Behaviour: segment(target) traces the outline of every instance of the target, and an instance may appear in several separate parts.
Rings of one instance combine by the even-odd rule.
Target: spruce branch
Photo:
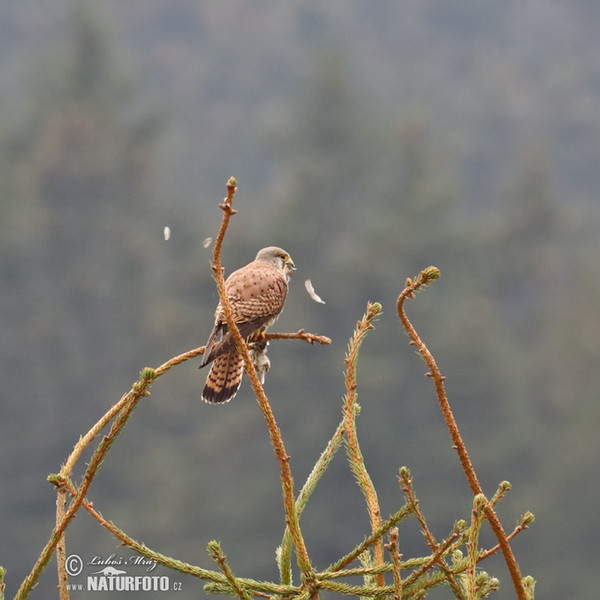
[[[313,468],[300,492],[296,501],[295,508],[298,518],[302,514],[307,502],[340,446],[343,440],[344,432],[344,420],[342,420],[322,453]],[[291,584],[291,556],[292,540],[289,528],[286,526],[282,542],[276,553],[281,583],[287,585]]]
[[[331,339],[325,336],[309,333],[302,329],[294,333],[264,333],[264,340],[289,339],[298,339],[303,340],[312,345],[316,343],[323,345],[331,344]]]
[[[232,206],[233,198],[237,188],[237,181],[232,176],[227,183],[228,194],[223,203],[218,205],[223,211],[223,220],[215,243],[213,255],[213,271],[222,308],[230,332],[236,343],[236,347],[242,358],[260,408],[265,418],[276,457],[279,463],[286,520],[296,551],[297,559],[302,575],[303,583],[310,587],[314,579],[314,573],[299,525],[299,521],[295,506],[294,485],[289,460],[281,434],[268,400],[248,351],[245,341],[242,337],[235,322],[232,308],[225,289],[225,283],[221,261],[221,247],[228,225],[231,216],[237,212]]]
[[[399,546],[398,542],[399,538],[399,531],[397,527],[395,527],[390,531],[389,538],[389,543],[384,546],[389,552],[393,567],[394,587],[395,591],[394,596],[394,600],[402,600],[403,596],[402,589],[401,564],[401,558],[402,556],[399,552]]]
[[[398,297],[397,304],[397,313],[402,324],[411,339],[411,344],[415,346],[430,370],[427,375],[433,379],[438,401],[455,448],[471,489],[474,496],[484,495],[451,410],[445,390],[444,382],[445,378],[441,373],[433,356],[420,338],[407,316],[404,309],[404,303],[407,298],[414,298],[414,293],[440,276],[440,271],[435,267],[427,267],[413,280],[407,279],[405,287]],[[497,538],[514,585],[519,600],[531,600],[524,587],[519,568],[502,525],[491,504],[486,500],[484,512]]]
[[[63,534],[57,544],[56,549],[57,570],[59,595],[60,600],[69,600],[68,580],[68,576],[66,568],[66,541],[65,534]],[[58,527],[65,517],[66,497],[66,491],[65,486],[61,485],[57,487],[56,512],[56,526]]]
[[[70,475],[75,464],[84,450],[98,434],[124,407],[131,399],[133,388],[128,393],[124,394],[120,400],[108,410],[86,434],[81,437],[71,453],[61,468],[61,474],[66,475]],[[158,375],[156,371],[151,369],[141,377],[147,376],[152,382]]]
[[[469,598],[475,598],[477,586],[476,579],[476,567],[478,556],[478,543],[480,530],[484,517],[484,509],[487,504],[487,500],[483,494],[474,496],[470,528],[467,543],[467,555],[468,565],[465,578],[466,584],[466,591]]]
[[[94,508],[93,503],[85,498],[82,502],[82,506],[105,528],[111,533],[125,546],[130,548],[135,552],[172,570],[196,577],[222,583],[226,580],[224,576],[219,573],[205,569],[186,563],[152,550],[142,543],[132,538],[110,521],[106,520],[100,512]],[[60,475],[56,475],[53,483],[64,486],[73,497],[79,495],[79,490],[72,482],[69,478],[60,479]]]
[[[512,532],[506,536],[509,541],[521,532],[528,529],[529,524],[533,522],[535,518],[531,512],[528,511],[522,516],[520,521]],[[509,481],[504,481],[499,484],[498,489],[490,501],[491,506],[495,506],[511,488]],[[489,550],[479,552],[478,562],[497,552],[500,548],[500,544],[497,544]]]
[[[530,523],[534,521],[535,517],[531,512],[528,511],[522,516],[520,521],[512,532],[507,536],[507,541],[512,539],[521,532],[528,529]],[[479,561],[483,560],[496,553],[500,550],[500,546],[501,545],[497,544],[488,550],[480,552]]]
[[[497,490],[493,497],[489,501],[491,506],[496,506],[497,503],[503,499],[506,494],[511,488],[511,484],[507,481],[502,481],[499,485]]]
[[[384,595],[390,595],[394,593],[394,586],[377,586],[375,587],[363,585],[361,586],[348,584],[336,581],[331,581],[327,580],[318,582],[321,589],[333,592],[356,597],[362,597],[375,598]]]
[[[75,515],[82,503],[104,457],[110,448],[114,440],[124,426],[140,398],[149,394],[149,389],[155,377],[154,370],[146,368],[142,371],[140,379],[135,383],[130,391],[125,395],[122,407],[115,420],[109,432],[101,441],[92,456],[83,477],[82,483],[77,494],[66,511],[63,518],[54,528],[46,545],[42,551],[30,573],[22,583],[16,595],[14,600],[22,600],[26,598],[44,570],[62,537],[66,528]],[[57,477],[51,475],[48,479],[52,480]]]
[[[203,354],[205,350],[205,346],[201,346],[201,347],[190,350],[184,353],[174,357],[169,360],[162,365],[155,369],[156,377],[160,376],[167,372],[171,368],[191,359]]]
[[[249,592],[254,596],[266,598],[273,596],[285,598],[295,598],[295,600],[299,600],[300,594],[299,588],[291,586],[282,586],[271,582],[259,581],[243,578],[238,578],[238,581],[242,581]],[[220,594],[235,595],[235,592],[229,583],[226,581],[222,583],[213,582],[205,584],[203,588],[205,592],[213,594]]]
[[[458,599],[462,597],[462,593],[458,584],[451,570],[443,558],[443,556],[447,551],[447,547],[440,552],[440,544],[437,543],[427,524],[425,517],[419,507],[419,501],[416,497],[413,490],[411,471],[406,467],[402,467],[399,472],[399,481],[408,503],[411,507],[414,514],[421,527],[421,530],[434,557],[455,595]],[[448,540],[454,541],[458,536],[463,527],[461,522],[455,524],[453,533]],[[409,578],[408,584],[414,579]]]
[[[381,524],[381,515],[376,491],[366,467],[358,441],[356,430],[355,412],[356,400],[356,371],[359,349],[368,331],[374,328],[373,323],[382,312],[380,303],[368,303],[363,319],[358,321],[353,335],[350,340],[345,360],[346,370],[346,393],[344,405],[345,426],[347,450],[348,457],[352,471],[365,498],[373,532],[377,531]],[[374,556],[376,565],[382,565],[384,561],[383,548],[383,542],[381,538],[374,542]],[[385,582],[383,574],[378,574],[377,581],[379,586],[383,586]]]
[[[443,579],[447,580],[456,598],[463,599],[463,595],[454,577],[454,573],[450,570],[444,560],[444,556],[452,552],[455,546],[456,540],[460,538],[461,532],[456,525],[449,537],[440,544],[437,544],[433,553],[421,567],[405,579],[405,585],[407,588],[416,583],[422,577],[437,563],[440,567],[440,581]]]
[[[240,600],[252,600],[249,594],[242,583],[238,580],[236,578],[228,565],[226,556],[222,551],[220,544],[214,540],[208,543],[208,552],[210,557],[219,565],[231,587]]]
[[[352,562],[365,550],[378,541],[393,527],[398,524],[406,518],[413,512],[413,508],[409,504],[405,504],[400,510],[393,514],[385,521],[381,523],[379,527],[368,536],[350,552],[330,565],[324,572],[329,574],[336,572]]]
[[[354,576],[363,576],[367,574],[372,574],[393,572],[394,565],[390,562],[385,562],[382,566],[363,567],[359,567],[348,569],[342,569],[334,571],[326,571],[317,573],[318,580],[328,580]],[[427,562],[428,557],[418,557],[401,561],[400,566],[401,570],[407,570],[417,568],[421,566]]]

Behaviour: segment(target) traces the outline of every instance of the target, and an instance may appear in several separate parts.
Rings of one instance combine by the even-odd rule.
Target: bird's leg
[[[263,329],[259,329],[259,330],[252,334],[248,339],[248,343],[264,343],[266,340],[265,330]]]

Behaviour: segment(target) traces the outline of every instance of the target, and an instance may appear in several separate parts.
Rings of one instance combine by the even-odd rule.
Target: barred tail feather
[[[202,395],[202,400],[208,403],[215,404],[225,403],[231,400],[236,394],[240,386],[243,373],[243,361],[241,355],[235,350],[226,354],[222,354],[215,359],[211,366]]]

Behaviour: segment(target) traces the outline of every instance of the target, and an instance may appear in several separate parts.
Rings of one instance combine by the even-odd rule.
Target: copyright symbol
[[[66,571],[69,576],[78,576],[82,572],[83,568],[83,561],[80,556],[75,554],[72,554],[67,557],[66,562]]]

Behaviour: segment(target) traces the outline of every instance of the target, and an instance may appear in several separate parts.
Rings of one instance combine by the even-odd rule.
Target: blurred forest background
[[[514,488],[498,509],[508,532],[527,509],[537,515],[534,525],[513,543],[523,573],[537,578],[537,597],[548,599],[596,597],[600,449],[598,381],[600,321],[600,199],[600,4],[594,0],[508,0],[256,1],[131,0],[77,1],[5,0],[0,5],[0,564],[7,568],[7,597],[12,597],[46,542],[55,518],[55,492],[45,476],[57,471],[78,439],[130,386],[143,366],[155,366],[206,341],[217,299],[203,238],[216,235],[228,176],[238,178],[237,214],[226,238],[223,260],[228,272],[248,262],[262,245],[278,244],[289,251],[298,265],[286,309],[274,331],[306,330],[332,337],[331,347],[311,347],[296,341],[272,343],[266,389],[283,433],[297,485],[301,485],[340,420],[346,343],[369,300],[382,302],[385,313],[362,347],[359,374],[359,439],[385,516],[403,503],[396,477],[400,465],[410,466],[422,508],[438,538],[446,536],[455,518],[469,519],[472,501],[423,364],[410,348],[395,315],[395,302],[406,277],[433,263],[443,277],[408,305],[409,314],[446,375],[451,404],[486,494],[507,478]],[[199,400],[205,376],[195,362],[179,366],[156,383],[109,454],[89,496],[104,516],[150,547],[189,562],[213,568],[205,550],[208,540],[219,539],[237,576],[276,578],[274,552],[284,528],[279,475],[264,423],[247,381],[231,405],[210,408]],[[351,548],[370,530],[363,500],[341,453],[319,486],[301,521],[311,558],[322,567]],[[87,558],[124,553],[115,540],[82,512],[68,531],[67,550]],[[426,551],[416,526],[400,528],[400,549],[406,558]],[[502,580],[498,599],[515,597],[501,557],[481,565]],[[31,597],[56,597],[56,574],[52,564]],[[183,577],[182,599],[202,597],[202,582]],[[327,304],[314,304],[301,283],[308,277]],[[431,597],[450,598],[447,588]]]

